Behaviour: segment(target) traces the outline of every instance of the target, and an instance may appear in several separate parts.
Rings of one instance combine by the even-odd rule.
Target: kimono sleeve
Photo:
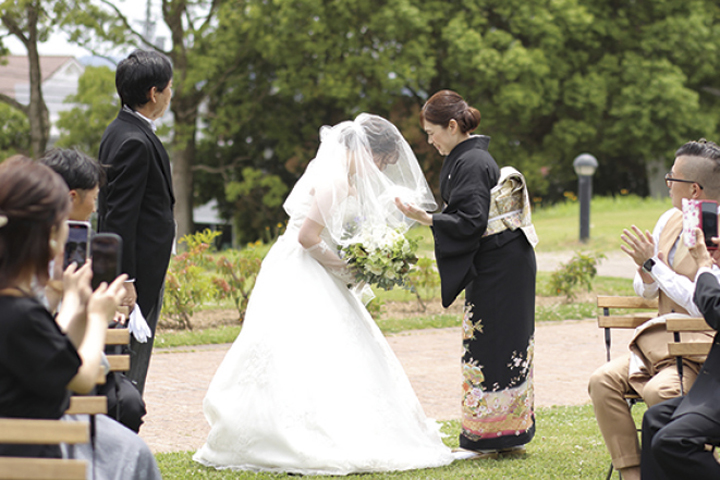
[[[433,215],[433,231],[437,264],[441,279],[442,306],[448,307],[465,287],[477,275],[473,260],[480,247],[481,240],[487,226],[490,201],[490,191],[497,181],[488,164],[476,160],[471,162],[459,162],[458,166],[452,173],[447,206],[442,213]]]
[[[450,192],[447,205],[441,213],[433,215],[433,231],[435,239],[435,250],[438,258],[458,256],[477,251],[481,238],[487,227],[490,202],[490,192],[497,180],[493,181],[489,166],[483,162],[464,161],[459,163],[456,169],[451,174]]]

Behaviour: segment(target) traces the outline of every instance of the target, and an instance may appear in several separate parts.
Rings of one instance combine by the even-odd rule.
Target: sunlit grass
[[[580,243],[579,238],[579,202],[565,202],[546,208],[536,210],[533,214],[533,221],[540,240],[537,248],[537,252],[551,252],[565,250],[581,250],[599,252],[617,251],[621,243],[620,237],[622,230],[634,224],[644,230],[652,230],[661,214],[672,207],[669,197],[662,200],[632,196],[594,197],[591,202],[590,225],[590,237],[588,243]]]
[[[598,429],[591,405],[575,407],[563,407],[541,408],[536,411],[536,437],[527,447],[527,452],[523,457],[459,461],[442,468],[380,474],[375,473],[332,478],[355,479],[452,480],[480,479],[484,480],[517,479],[603,479],[609,466],[609,457]],[[164,479],[248,479],[259,480],[297,477],[291,475],[225,471],[220,471],[202,466],[192,461],[192,452],[156,454],[156,457]],[[449,447],[457,446],[460,426],[458,421],[443,422],[442,432],[447,435],[444,440]],[[633,414],[638,422],[646,408],[642,404],[633,408]]]

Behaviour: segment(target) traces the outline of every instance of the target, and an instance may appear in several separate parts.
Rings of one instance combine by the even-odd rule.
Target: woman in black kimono
[[[441,279],[442,305],[447,308],[465,288],[465,312],[463,320],[463,391],[461,448],[484,453],[520,453],[535,434],[533,372],[535,287],[536,269],[534,246],[537,241],[530,219],[529,200],[522,175],[508,166],[501,171],[488,151],[489,137],[469,134],[479,126],[480,112],[466,103],[459,94],[445,89],[432,96],[421,110],[421,123],[430,143],[446,158],[441,169],[440,192],[445,205],[441,213],[429,214],[412,204],[404,204],[396,199],[396,204],[405,215],[431,227],[434,235],[437,264]]]

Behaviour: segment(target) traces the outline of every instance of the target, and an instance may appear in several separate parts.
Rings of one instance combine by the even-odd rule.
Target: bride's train
[[[426,418],[401,365],[367,311],[341,281],[331,275],[305,252],[297,241],[297,230],[291,228],[278,242],[265,259],[249,305],[243,330],[217,371],[204,401],[205,414],[212,427],[207,442],[193,458],[204,465],[220,468],[307,474],[341,474],[413,469],[448,465],[453,459],[451,452],[441,441],[437,424]]]

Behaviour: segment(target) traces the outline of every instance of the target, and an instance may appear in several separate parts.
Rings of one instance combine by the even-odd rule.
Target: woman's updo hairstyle
[[[455,120],[459,126],[462,133],[468,133],[473,131],[479,126],[481,118],[481,114],[476,108],[469,106],[459,94],[450,90],[443,90],[434,94],[424,105],[420,113],[421,126],[426,121],[433,124],[442,126],[444,128],[448,127],[450,120]]]
[[[44,285],[48,278],[48,266],[52,254],[49,244],[52,228],[60,228],[62,222],[69,213],[71,204],[68,189],[62,178],[51,169],[26,157],[17,155],[9,158],[0,164],[0,289],[12,286],[19,276],[29,271],[34,274],[40,285]]]

